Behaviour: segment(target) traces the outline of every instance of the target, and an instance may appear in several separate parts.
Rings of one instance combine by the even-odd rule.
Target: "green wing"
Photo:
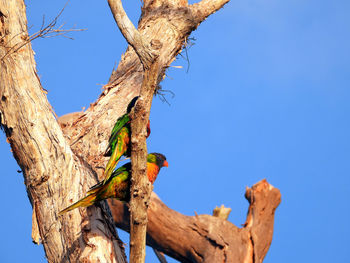
[[[128,174],[131,170],[131,163],[127,163],[125,164],[114,171],[110,177],[106,182],[102,181],[92,186],[87,193],[87,194],[91,194],[99,190],[102,185],[108,184],[112,181],[114,177],[118,177],[121,174],[125,172],[128,172]],[[125,174],[121,177],[124,178]]]
[[[109,198],[116,198],[122,201],[129,201],[130,183],[130,173],[131,165],[132,164],[128,163],[116,170],[112,175],[112,176],[106,185],[101,182],[91,187],[86,196],[70,206],[59,212],[59,216],[78,207],[85,207],[90,206],[94,204],[99,201]]]
[[[118,163],[121,156],[126,155],[127,155],[128,149],[129,148],[130,132],[129,128],[125,127],[122,127],[122,128],[118,133],[116,137],[115,144],[113,151],[109,160],[105,168],[104,174],[105,176],[104,183],[106,183],[112,174]]]
[[[114,126],[112,130],[111,135],[109,139],[108,147],[106,151],[105,155],[108,156],[114,152],[118,139],[118,135],[120,131],[130,120],[129,114],[127,113],[125,114],[119,118],[118,119]]]
[[[128,201],[129,197],[130,187],[130,179],[131,163],[127,163],[119,168],[115,171],[114,171],[112,175],[106,183],[102,182],[91,188],[88,194],[96,193],[96,200],[101,200],[109,198],[116,198],[122,201]]]

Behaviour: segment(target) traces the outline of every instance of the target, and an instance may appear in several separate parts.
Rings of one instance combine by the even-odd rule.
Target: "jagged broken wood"
[[[227,208],[223,205],[220,206],[222,207],[217,207],[213,210],[213,214],[211,214],[215,217],[219,217],[219,218],[227,220],[229,216],[229,215],[232,210],[231,208]]]

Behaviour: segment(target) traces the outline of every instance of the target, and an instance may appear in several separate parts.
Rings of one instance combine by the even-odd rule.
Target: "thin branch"
[[[152,49],[150,43],[142,37],[138,30],[137,30],[128,17],[126,13],[123,8],[121,0],[107,0],[114,18],[121,32],[127,41],[134,49],[142,63],[145,69],[148,69],[153,61],[155,60],[158,55],[158,52]]]
[[[8,48],[7,52],[5,54],[0,60],[2,60],[7,56],[10,54],[15,53],[23,47],[34,40],[38,38],[49,38],[58,36],[62,36],[70,39],[74,39],[72,37],[68,37],[67,34],[71,32],[84,31],[87,29],[74,29],[76,28],[68,29],[63,29],[61,28],[65,25],[63,24],[56,28],[55,27],[59,18],[62,14],[67,5],[68,5],[69,1],[67,1],[65,5],[62,9],[57,15],[48,25],[44,26],[45,24],[45,16],[43,16],[42,26],[41,24],[40,30],[29,36],[26,35],[21,38],[25,41],[16,44]],[[7,42],[10,43],[12,39],[22,34],[26,34],[27,30],[23,30],[23,31],[15,35],[13,38]]]
[[[153,249],[154,252],[160,262],[161,263],[167,263],[167,261],[163,253],[157,250],[158,249]]]

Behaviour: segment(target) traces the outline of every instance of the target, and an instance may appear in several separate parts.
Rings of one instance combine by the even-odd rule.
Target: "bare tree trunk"
[[[83,196],[90,185],[96,183],[96,176],[88,164],[73,154],[63,135],[62,131],[55,118],[51,107],[42,88],[36,72],[35,63],[30,43],[17,50],[28,38],[27,25],[24,2],[19,0],[8,1],[0,0],[0,31],[1,35],[0,50],[1,63],[0,72],[1,81],[0,86],[0,116],[1,126],[5,131],[15,157],[23,172],[29,198],[33,206],[34,227],[37,220],[40,236],[49,262],[63,262],[67,261],[76,262],[126,262],[123,249],[121,247],[113,225],[106,215],[107,208],[92,207],[88,209],[77,210],[62,217],[58,217],[57,213],[71,202]]]

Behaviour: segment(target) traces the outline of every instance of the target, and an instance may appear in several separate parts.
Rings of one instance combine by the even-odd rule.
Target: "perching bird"
[[[102,200],[109,198],[115,198],[121,201],[128,202],[130,199],[130,190],[131,168],[131,163],[129,162],[114,171],[107,183],[103,183],[103,181],[90,188],[91,189],[87,192],[87,196],[78,201],[60,212],[59,215],[69,211],[78,207],[86,207],[94,204]],[[168,167],[168,163],[165,156],[159,153],[150,153],[147,157],[147,174],[149,181],[153,184],[156,179],[160,169],[164,166]]]
[[[109,143],[106,151],[105,156],[111,156],[107,164],[104,172],[105,178],[103,182],[104,184],[107,182],[115,168],[120,158],[124,155],[130,158],[130,146],[129,148],[131,130],[130,123],[131,120],[128,112],[118,119],[112,130],[111,135],[109,139]],[[150,134],[150,123],[148,119],[147,130],[147,139]]]

